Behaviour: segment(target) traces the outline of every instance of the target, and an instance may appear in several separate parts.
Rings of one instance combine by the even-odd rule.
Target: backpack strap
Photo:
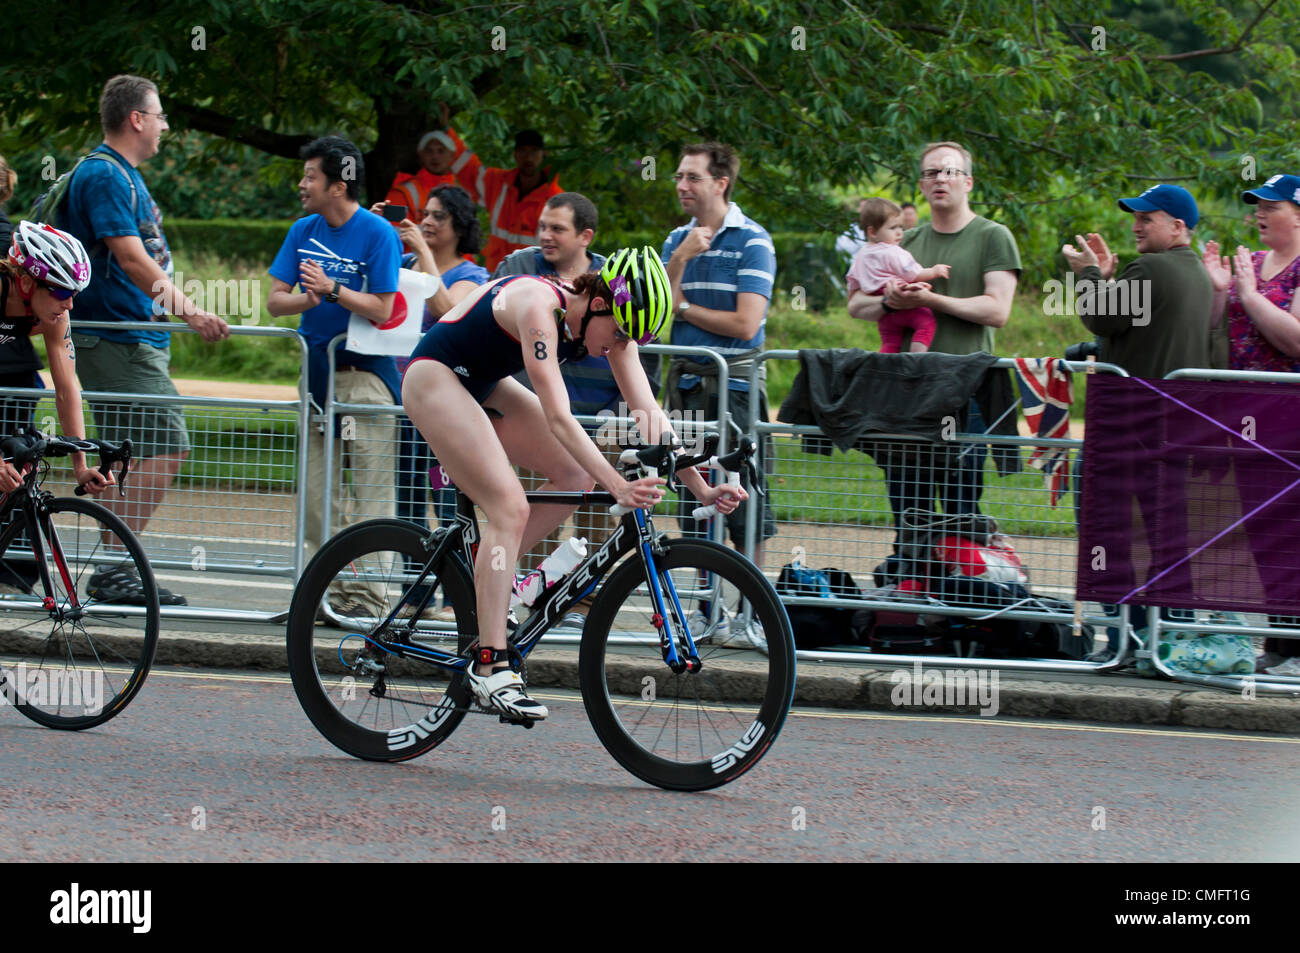
[[[92,152],[81,158],[73,169],[69,177],[69,187],[71,187],[71,179],[84,162],[91,160],[99,160],[106,161],[113,165],[125,178],[130,189],[131,199],[131,216],[138,221],[138,201],[137,190],[130,174],[114,156],[104,152]],[[101,239],[97,239],[91,248],[87,249],[88,258],[93,259],[103,255],[111,259],[111,252],[108,251],[106,243]]]

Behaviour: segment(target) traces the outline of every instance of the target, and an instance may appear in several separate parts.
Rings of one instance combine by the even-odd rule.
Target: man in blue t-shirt
[[[390,319],[397,288],[402,245],[387,221],[359,206],[359,183],[364,174],[363,158],[357,147],[346,139],[329,135],[303,146],[304,174],[297,188],[306,217],[295,222],[269,270],[273,282],[266,307],[272,316],[302,314],[299,330],[310,346],[308,384],[313,403],[323,408],[329,381],[328,345],[333,338],[346,332],[351,311],[378,325]],[[329,475],[332,511],[338,526],[394,514],[394,477],[397,431],[394,417],[359,413],[341,427],[342,441],[335,444],[333,473]],[[335,351],[334,399],[337,403],[387,405],[400,403],[400,383],[393,357],[354,353],[340,347]],[[308,474],[305,537],[309,555],[330,535],[323,522],[323,432],[314,425],[308,433]],[[342,618],[370,616],[385,603],[373,584],[351,583],[331,590],[330,610]],[[352,477],[349,486],[342,487],[344,456]]]
[[[199,307],[174,284],[170,250],[162,230],[162,216],[136,167],[158,153],[162,134],[169,128],[155,83],[138,76],[116,75],[104,85],[99,104],[104,140],[73,172],[52,224],[78,238],[91,254],[92,281],[77,297],[72,325],[78,375],[85,390],[178,396],[169,374],[170,334],[160,330],[90,330],[76,327],[82,321],[146,322],[167,320],[168,314],[180,317],[207,341],[225,340],[230,333],[226,320]],[[99,438],[115,442],[130,438],[134,448],[130,499],[102,498],[102,502],[121,516],[134,533],[141,533],[191,449],[182,413],[175,404],[160,406],[91,401]],[[109,582],[125,603],[143,600],[140,582],[120,575]],[[163,604],[183,604],[185,599],[160,589]]]

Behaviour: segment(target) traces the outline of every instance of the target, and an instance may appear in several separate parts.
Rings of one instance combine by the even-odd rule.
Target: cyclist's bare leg
[[[403,404],[413,423],[424,436],[451,480],[483,510],[485,522],[474,571],[481,645],[496,649],[506,648],[506,616],[521,539],[530,514],[525,494],[488,416],[460,382],[451,369],[435,361],[419,361],[408,368],[403,385]]]
[[[543,474],[547,479],[538,491],[590,491],[595,483],[551,432],[547,424],[544,412],[536,395],[513,379],[501,380],[484,405],[501,413],[492,423],[511,463]],[[557,504],[533,504],[522,536],[520,552],[526,552],[556,529],[577,509],[577,505]]]

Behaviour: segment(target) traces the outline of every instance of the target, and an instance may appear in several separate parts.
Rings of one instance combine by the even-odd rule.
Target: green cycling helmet
[[[672,312],[672,294],[670,281],[659,255],[648,245],[639,249],[625,248],[617,251],[608,258],[601,270],[601,277],[610,288],[612,301],[610,307],[617,325],[626,336],[640,345],[648,344],[665,329]]]

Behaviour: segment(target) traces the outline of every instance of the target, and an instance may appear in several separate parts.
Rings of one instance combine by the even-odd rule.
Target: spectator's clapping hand
[[[1115,273],[1118,263],[1118,256],[1112,253],[1103,237],[1097,233],[1088,233],[1086,237],[1086,243],[1096,257],[1103,278],[1109,280]]]
[[[1100,267],[1101,263],[1095,250],[1082,235],[1076,235],[1077,246],[1069,243],[1062,246],[1061,251],[1066,260],[1068,266],[1077,274],[1084,268],[1090,266]]]
[[[1244,246],[1238,246],[1233,264],[1238,297],[1242,300],[1255,293],[1257,289],[1256,275],[1251,251]]]
[[[1216,241],[1207,241],[1202,257],[1202,262],[1216,292],[1226,291],[1232,285],[1232,274],[1228,257],[1220,255],[1220,247]]]
[[[314,303],[319,303],[320,297],[332,289],[334,281],[326,275],[318,262],[311,260],[306,260],[301,264],[299,283],[305,293],[314,297]]]

